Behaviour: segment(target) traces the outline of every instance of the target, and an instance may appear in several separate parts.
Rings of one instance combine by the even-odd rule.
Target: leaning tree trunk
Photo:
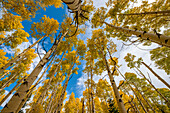
[[[136,105],[136,104],[133,100],[133,99],[130,95],[128,91],[127,92],[126,88],[122,88],[126,91],[124,92],[127,93],[131,100],[131,101],[135,107],[136,111],[139,113],[140,113],[140,112],[137,106]]]
[[[150,82],[140,70],[136,67],[135,67],[140,73],[148,82],[155,90],[165,101],[168,106],[170,105],[170,104],[167,98],[163,95],[162,96],[162,92],[161,94],[156,87]]]
[[[24,105],[28,99],[29,97],[30,99],[30,95],[31,97],[33,90],[34,92],[34,88],[38,85],[39,82],[37,81],[35,84],[29,91],[25,98],[23,99],[18,108],[16,111],[16,113],[18,113]]]
[[[159,80],[163,83],[170,89],[170,85],[163,79],[156,73],[151,69],[153,68],[151,68],[144,62],[142,62],[143,66],[144,64],[146,68],[147,67]]]
[[[40,104],[42,102],[45,95],[47,91],[50,87],[51,82],[54,78],[56,76],[54,76],[57,71],[59,68],[63,59],[66,52],[67,51],[65,51],[60,61],[57,65],[57,66],[53,72],[52,73],[52,77],[50,77],[50,78],[46,86],[45,86],[43,91],[37,100],[36,103],[33,104],[32,109],[29,110],[28,113],[32,110],[34,111],[35,108],[37,104]]]
[[[86,112],[84,110],[84,100],[83,98],[82,105],[82,113]]]
[[[166,10],[164,11],[157,11],[149,12],[137,13],[123,14],[116,14],[119,15],[145,15],[156,14],[160,14],[165,15],[170,13],[170,10]]]
[[[134,82],[131,83],[135,86],[136,89],[145,101],[149,106],[154,113],[156,113],[152,106],[150,104],[142,93],[138,88]],[[126,80],[128,84],[130,84],[129,81],[127,81],[128,80],[124,77],[126,76],[123,76],[121,72],[120,72],[118,68],[117,69],[118,71],[125,80]]]
[[[9,66],[13,65],[13,63],[17,61],[19,59],[29,50],[33,47],[40,41],[46,36],[44,36],[42,37],[34,43],[31,45],[21,53],[17,56],[15,57],[13,58],[15,59],[11,59],[7,64],[4,64],[6,65],[1,68],[0,69],[0,73],[1,73],[6,70]]]
[[[53,112],[56,113],[60,113],[61,111],[62,106],[64,99],[64,97],[66,90],[69,80],[70,76],[72,73],[72,69],[74,65],[76,60],[78,59],[76,58],[75,57],[74,61],[69,70],[67,79],[66,80],[65,85],[62,91],[59,102],[58,101],[58,105],[55,111]]]
[[[154,109],[150,104],[143,94],[142,93],[138,88],[134,82],[131,83],[135,86],[135,87],[139,93],[143,98],[145,101],[149,106],[154,113],[156,113]]]
[[[53,98],[55,95],[56,88],[53,86],[54,87],[52,93],[48,104],[46,109],[44,113],[49,113],[50,108],[52,104]]]
[[[131,90],[132,90],[136,97],[143,109],[145,113],[148,113],[140,99],[137,94],[134,90],[133,88],[127,80],[119,70],[117,69],[120,74],[124,79],[127,83]]]
[[[89,99],[88,97],[89,105],[89,109],[90,113],[92,112],[91,107],[91,96],[89,90],[90,92],[89,88],[90,90],[89,79],[89,71],[88,73],[88,91]]]
[[[17,110],[16,113],[18,113],[23,106],[31,95],[34,89],[40,82],[40,81],[46,72],[47,70],[50,66],[54,58],[54,55],[53,57],[49,64],[46,68],[43,73],[39,78],[32,88],[31,89],[25,98],[20,104],[20,105]]]
[[[26,77],[25,75],[23,78],[19,80],[19,81],[11,91],[1,100],[0,105],[2,105],[2,103],[6,101],[6,100],[16,89],[20,84],[21,82],[22,84],[22,82]]]
[[[92,113],[94,113],[94,105],[93,92],[93,87],[92,80],[93,82],[93,77],[92,68],[90,74],[91,72],[91,95],[92,107]]]
[[[126,33],[135,35],[139,37],[140,37],[145,40],[149,40],[153,42],[157,43],[164,46],[170,47],[170,36],[166,36],[158,33],[154,34],[152,33],[148,33],[145,31],[132,30],[132,29],[125,28],[112,25],[106,22],[100,21],[100,22],[105,24],[111,27],[112,27],[118,31],[120,31]]]
[[[15,74],[4,84],[3,85],[0,89],[0,93],[6,86],[7,88],[7,84],[8,86],[9,84],[12,80],[14,78],[17,76],[17,73]]]
[[[103,52],[101,52],[103,56],[104,62],[109,76],[110,82],[114,92],[118,106],[119,110],[120,113],[127,113],[122,99],[121,98],[120,94],[117,88],[115,81],[113,77],[113,75],[110,70],[108,63],[105,56],[104,56]]]
[[[57,47],[60,42],[60,40],[62,40],[67,33],[68,31],[64,33],[58,41],[55,41],[55,42],[51,48],[44,56],[32,72],[28,77],[29,78],[25,79],[23,84],[21,84],[21,86],[19,88],[10,100],[5,106],[2,110],[2,113],[6,113],[13,112],[15,113],[17,109],[19,106],[19,105],[25,97],[26,95],[29,91],[29,89],[38,76],[39,72],[40,73],[44,66],[49,60],[49,58],[52,54],[57,48]]]

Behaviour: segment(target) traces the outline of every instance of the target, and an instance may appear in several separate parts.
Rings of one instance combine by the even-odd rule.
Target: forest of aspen
[[[170,22],[170,0],[0,0],[0,113],[170,113]]]

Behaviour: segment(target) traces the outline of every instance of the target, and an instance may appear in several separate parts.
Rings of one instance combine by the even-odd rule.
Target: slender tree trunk
[[[53,102],[53,100],[51,100],[51,105],[48,107],[50,107],[47,113],[52,113],[53,104],[52,106]],[[56,93],[55,91],[54,94],[53,98],[51,99],[55,98],[54,99],[55,102]],[[59,85],[58,83],[57,87]]]
[[[84,110],[84,99],[82,102],[82,113],[86,112]]]
[[[109,26],[114,28],[115,29],[119,31],[121,31],[125,33],[132,34],[137,36],[140,37],[145,40],[149,40],[153,42],[157,43],[164,46],[170,47],[170,36],[166,36],[161,34],[156,33],[158,34],[148,33],[145,31],[141,31],[129,29],[128,28],[118,27],[110,24],[106,22],[100,21],[100,22],[105,24]]]
[[[3,74],[0,78],[1,79],[2,78],[10,72],[11,72],[11,70],[15,68],[17,65],[16,63],[12,68]]]
[[[4,84],[3,85],[0,89],[0,93],[6,86],[7,88],[7,86],[12,80],[13,79],[17,76],[18,73],[15,74]]]
[[[72,73],[72,69],[74,65],[76,60],[78,59],[76,58],[71,66],[69,70],[67,79],[65,83],[65,85],[62,91],[58,105],[58,106],[54,112],[55,113],[60,113],[61,112],[62,104],[63,106],[64,97],[66,90],[69,80],[70,76]]]
[[[56,50],[59,43],[61,39],[62,40],[67,33],[68,31],[64,33],[58,41],[55,41],[55,42],[51,48],[44,56],[32,72],[28,77],[29,78],[25,79],[23,84],[21,84],[20,88],[19,88],[10,100],[5,106],[2,110],[2,113],[4,113],[15,112],[19,106],[19,105],[22,101],[27,93],[28,91],[29,93],[29,89],[38,76],[39,72],[40,73],[44,66],[49,60],[49,58],[51,55],[55,50],[55,48]]]
[[[146,68],[147,67],[159,80],[163,83],[170,89],[170,85],[163,79],[156,73],[151,69],[153,68],[151,68],[144,62],[142,62],[143,66],[144,64]]]
[[[139,113],[140,113],[140,112],[137,106],[136,105],[136,104],[133,100],[133,99],[130,95],[128,91],[127,92],[126,88],[123,88],[128,95],[130,97],[131,101],[135,107],[136,111]]]
[[[53,98],[55,95],[56,88],[53,86],[54,87],[52,93],[47,107],[45,111],[45,113],[49,113],[50,108],[52,104]]]
[[[152,106],[150,104],[142,93],[138,88],[134,82],[131,83],[135,86],[136,89],[143,98],[147,104],[148,104],[152,111],[152,112],[156,113]],[[127,81],[127,79],[125,79],[125,77],[121,74],[123,78]],[[117,69],[119,72],[120,73],[119,69]],[[128,82],[130,85],[129,81]]]
[[[127,113],[122,99],[121,98],[118,90],[114,79],[109,67],[108,63],[105,56],[104,56],[103,52],[100,53],[102,53],[105,64],[109,77],[113,90],[115,95],[119,110],[120,113]]]
[[[31,45],[21,53],[13,59],[12,59],[6,64],[4,64],[6,65],[1,68],[0,69],[0,73],[1,73],[5,70],[10,66],[14,64],[13,63],[17,61],[19,59],[29,50],[33,47],[46,36],[42,36],[41,38],[36,41],[36,42]]]
[[[90,71],[91,75],[91,95],[92,107],[92,113],[94,113],[94,105],[93,92],[93,82],[92,84],[93,80],[93,76],[92,69],[91,67],[91,73]]]
[[[124,79],[127,83],[131,90],[132,90],[136,97],[143,109],[145,113],[148,113],[140,99],[137,94],[134,90],[133,88],[127,80],[119,70],[117,69],[120,74]]]
[[[65,51],[60,61],[57,65],[57,66],[53,72],[52,73],[52,78],[51,76],[47,84],[44,88],[44,90],[39,97],[35,103],[33,104],[32,109],[29,110],[28,113],[32,110],[34,110],[37,104],[43,103],[42,102],[43,100],[47,91],[50,87],[51,82],[54,78],[56,76],[54,76],[57,71],[59,68],[63,59],[66,52],[67,51]]]
[[[0,105],[4,104],[2,103],[5,102],[8,97],[13,93],[20,84],[21,82],[22,84],[22,82],[26,77],[25,75],[23,78],[19,80],[19,81],[11,91],[1,100]]]
[[[89,79],[90,81],[89,76],[89,71],[88,73],[88,89],[89,101],[89,109],[90,113],[92,112],[91,107],[91,99],[90,90],[90,86],[89,83],[90,85],[89,81],[90,83]]]
[[[165,96],[164,98],[164,94],[163,96],[154,85],[150,82],[140,70],[136,67],[135,67],[140,73],[148,82],[155,90],[165,101],[168,106],[169,106],[169,102],[167,98]]]
[[[119,15],[143,15],[156,14],[164,14],[162,15],[169,14],[170,12],[170,10],[167,10],[163,11],[157,11],[149,12],[137,13],[123,14],[116,14]]]
[[[152,112],[156,113],[154,109],[150,104],[143,94],[142,93],[138,88],[134,82],[132,82],[132,83],[140,94],[143,98],[147,104],[148,104],[152,111]]]

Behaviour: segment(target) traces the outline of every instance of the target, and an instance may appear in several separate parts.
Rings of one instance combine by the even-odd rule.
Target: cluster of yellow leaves
[[[4,8],[13,12],[17,13],[17,14],[22,16],[23,19],[30,19],[30,18],[35,16],[37,10],[41,8],[38,6],[38,3],[40,2],[36,2],[33,0],[3,0],[2,3],[3,4],[3,8]]]
[[[14,29],[23,28],[22,23],[21,25],[22,19],[22,17],[20,16],[14,15],[11,13],[9,13],[5,12],[2,16],[2,18],[0,20],[0,31],[10,31]]]
[[[0,49],[0,68],[5,65],[8,61],[7,62],[8,57],[5,57],[6,54],[7,53],[2,51],[4,50]]]
[[[42,2],[40,5],[43,7],[47,7],[53,5],[57,8],[61,7],[62,5],[62,1],[60,0],[41,0]]]
[[[44,17],[43,16],[40,20],[40,22],[35,23],[35,22],[32,24],[31,29],[32,30],[31,35],[32,36],[38,39],[39,38],[43,36],[51,37],[50,38],[52,43],[54,40],[53,38],[54,34],[54,33],[58,32],[55,30],[58,30],[59,25],[58,21],[52,18],[50,19],[48,16],[47,18],[45,14]]]

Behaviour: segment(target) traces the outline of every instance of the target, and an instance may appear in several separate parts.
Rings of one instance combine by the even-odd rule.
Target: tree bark
[[[54,86],[52,93],[47,107],[44,113],[49,113],[50,108],[52,104],[53,97],[55,96],[55,90],[56,92],[54,85],[53,88]]]
[[[146,66],[144,67],[147,67],[159,80],[163,83],[170,89],[170,85],[163,79],[156,73],[152,70],[153,69],[149,67],[145,62],[140,62],[144,65]]]
[[[82,102],[82,113],[84,113],[84,99]]]
[[[145,113],[148,113],[140,99],[137,94],[134,90],[133,88],[127,80],[119,70],[117,69],[120,74],[128,84],[128,85],[135,95],[137,99],[142,107]]]
[[[123,100],[121,98],[118,90],[114,79],[109,67],[108,63],[105,56],[104,56],[103,52],[100,53],[102,53],[106,68],[109,76],[110,82],[112,86],[116,99],[118,105],[119,111],[121,113],[127,113],[127,112],[124,105]]]
[[[145,40],[149,40],[158,44],[165,46],[170,47],[170,36],[166,36],[161,34],[156,33],[158,34],[148,33],[145,31],[141,31],[129,29],[128,28],[118,27],[110,24],[106,22],[100,21],[100,22],[105,24],[109,26],[114,28],[115,29],[119,31],[121,31],[125,33],[132,34],[137,36],[140,37]]]
[[[70,9],[74,12],[79,11],[80,11],[81,1],[82,0],[62,0],[69,8]]]
[[[68,31],[64,33],[58,41],[55,41],[55,42],[51,48],[44,56],[32,72],[28,77],[29,78],[25,79],[23,84],[21,84],[20,88],[19,88],[10,100],[5,106],[2,110],[2,113],[4,113],[15,112],[19,106],[19,105],[22,101],[27,93],[28,91],[29,93],[29,89],[38,76],[39,72],[40,73],[44,66],[49,60],[49,58],[51,55],[55,50],[55,48],[56,50],[59,43],[61,39],[62,40],[67,33]]]
[[[91,76],[91,95],[92,107],[92,113],[94,113],[94,105],[93,92],[93,86],[92,81],[93,83],[93,79],[92,66],[91,68],[91,72],[90,70]],[[91,65],[92,65],[92,64],[91,63]]]
[[[16,77],[17,75],[17,73],[14,75],[4,84],[3,85],[0,89],[0,93],[12,80],[12,79]]]
[[[19,80],[19,81],[11,91],[1,100],[0,105],[4,102],[5,102],[5,101],[16,89],[20,84],[21,82],[22,84],[22,82],[26,77],[25,75],[23,78]]]
[[[170,13],[170,10],[167,10],[163,11],[157,11],[149,12],[137,13],[123,14],[116,14],[119,15],[142,15],[155,14],[161,14],[166,15],[164,14]]]
[[[4,64],[6,65],[1,68],[0,69],[0,73],[1,73],[6,70],[9,66],[13,65],[13,63],[17,61],[19,59],[29,50],[33,47],[40,41],[46,36],[44,36],[42,37],[36,41],[36,42],[31,45],[21,53],[19,55],[15,57],[13,58],[15,59],[11,59],[7,64]]]
[[[91,107],[91,99],[90,90],[90,86],[89,79],[90,81],[89,76],[89,71],[88,73],[88,89],[89,101],[89,109],[90,113],[92,112]]]

